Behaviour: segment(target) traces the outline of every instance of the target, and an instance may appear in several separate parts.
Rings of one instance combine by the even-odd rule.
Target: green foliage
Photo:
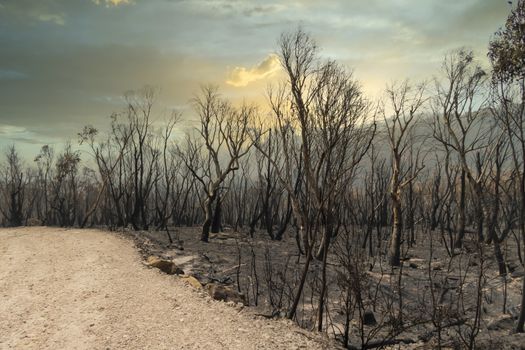
[[[525,0],[519,0],[516,7],[512,10],[507,19],[505,26],[496,32],[494,39],[490,42],[488,55],[493,67],[493,78],[497,81],[511,82],[512,81],[525,79]]]

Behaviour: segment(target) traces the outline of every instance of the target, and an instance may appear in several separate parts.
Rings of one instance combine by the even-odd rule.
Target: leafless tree
[[[39,191],[41,194],[41,199],[37,203],[37,207],[38,219],[45,225],[50,215],[49,200],[49,184],[52,177],[52,168],[54,157],[54,149],[48,145],[43,145],[39,153],[34,160],[37,164],[38,170],[38,177]]]
[[[63,152],[58,155],[55,166],[55,175],[52,182],[51,209],[55,212],[59,226],[72,226],[77,222],[78,196],[78,176],[80,159],[80,155],[78,151],[73,150],[71,144],[67,144]]]
[[[268,94],[275,125],[275,134],[280,140],[283,158],[278,160],[271,157],[267,150],[261,143],[264,133],[262,129],[254,138],[257,148],[273,165],[280,181],[290,197],[293,212],[306,256],[306,260],[300,281],[288,317],[293,318],[300,300],[311,260],[315,257],[323,261],[323,267],[321,271],[321,288],[319,298],[317,324],[318,330],[322,330],[326,293],[326,265],[330,241],[336,235],[340,221],[335,210],[337,203],[341,200],[355,168],[369,148],[375,132],[375,122],[366,119],[369,115],[369,103],[364,99],[359,86],[350,73],[333,61],[321,62],[318,57],[316,43],[300,28],[294,32],[282,35],[279,44],[279,58],[287,76],[286,84],[282,84],[276,89],[270,89]],[[300,166],[304,175],[304,196],[300,197],[295,189],[296,171]]]
[[[486,103],[487,99],[486,90],[487,75],[480,66],[475,63],[472,52],[461,50],[450,52],[443,64],[444,81],[435,80],[436,93],[432,104],[434,117],[433,132],[436,140],[446,146],[446,150],[452,150],[457,157],[461,168],[461,179],[459,213],[458,233],[455,244],[456,248],[462,246],[465,232],[465,178],[467,179],[476,198],[478,225],[478,238],[483,240],[483,221],[488,215],[485,211],[483,192],[483,185],[488,167],[488,160],[494,148],[488,147],[495,136],[487,118]],[[476,158],[479,166],[476,173]]]
[[[388,139],[392,156],[392,172],[390,194],[392,201],[392,208],[393,226],[389,249],[389,261],[391,266],[399,266],[400,262],[400,251],[403,228],[402,203],[402,192],[404,188],[415,180],[415,178],[423,167],[416,158],[415,164],[406,160],[407,152],[406,152],[413,141],[409,136],[413,131],[415,124],[417,118],[425,101],[424,92],[424,84],[413,88],[407,80],[399,85],[394,84],[388,87],[386,91],[387,95],[387,101],[383,106],[382,111]],[[388,115],[391,108],[392,116]]]
[[[194,107],[199,117],[198,137],[188,134],[186,138],[186,149],[181,148],[179,153],[187,167],[195,178],[202,186],[204,197],[202,204],[205,216],[201,237],[202,242],[208,242],[213,215],[213,205],[226,178],[234,173],[239,167],[239,160],[248,153],[251,146],[251,142],[248,133],[250,125],[256,113],[256,107],[244,104],[238,109],[220,97],[215,86],[202,87],[201,94],[193,100]]]
[[[5,154],[5,159],[4,169],[2,173],[3,191],[3,198],[2,202],[5,206],[0,206],[3,215],[6,219],[7,226],[22,226],[25,220],[24,215],[24,203],[26,195],[26,188],[27,180],[24,171],[22,162],[14,145],[9,148]]]

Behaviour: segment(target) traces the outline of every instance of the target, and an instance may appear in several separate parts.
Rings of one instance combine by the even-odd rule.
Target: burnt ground
[[[402,268],[391,269],[383,259],[366,257],[356,261],[364,275],[362,289],[365,309],[374,312],[377,324],[363,327],[362,334],[372,342],[392,341],[402,348],[413,349],[434,348],[437,344],[436,324],[431,322],[435,305],[439,307],[443,315],[441,319],[443,346],[460,349],[465,346],[460,336],[468,337],[469,328],[474,322],[477,286],[481,286],[482,307],[481,312],[480,331],[476,339],[476,347],[490,349],[496,347],[508,349],[521,349],[525,343],[525,335],[512,332],[520,308],[523,268],[516,257],[516,243],[512,237],[504,249],[511,272],[505,278],[498,275],[497,266],[490,246],[477,246],[473,237],[468,237],[464,248],[450,258],[438,233],[427,234],[419,233],[415,245],[405,250]],[[154,254],[172,260],[188,274],[193,275],[204,284],[217,283],[228,285],[244,294],[252,312],[271,318],[282,318],[289,305],[304,262],[304,257],[299,256],[294,237],[289,233],[279,242],[269,240],[264,231],[257,232],[252,239],[246,232],[236,232],[227,228],[224,232],[212,235],[209,243],[200,242],[200,228],[178,228],[170,230],[175,243],[170,246],[165,232],[130,232],[144,258]],[[345,317],[343,310],[344,290],[341,274],[347,273],[341,264],[341,243],[334,242],[328,265],[330,303],[327,311],[328,335],[340,339]],[[321,263],[315,260],[311,266],[303,299],[296,320],[302,327],[313,330],[315,321],[316,293],[319,287]],[[403,327],[392,333],[393,317],[398,314],[398,289],[401,270]],[[359,317],[355,312],[350,333],[350,343],[357,347],[361,342]],[[477,278],[482,267],[482,279]],[[382,241],[383,251],[387,242]]]

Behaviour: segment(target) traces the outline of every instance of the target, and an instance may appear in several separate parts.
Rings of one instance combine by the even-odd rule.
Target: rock
[[[414,269],[418,269],[419,267],[416,263],[412,262],[410,262],[409,267]]]
[[[42,221],[37,218],[29,218],[27,221],[27,226],[42,226]]]
[[[365,311],[365,312],[363,316],[363,324],[366,325],[376,325],[377,323],[375,316],[373,312],[369,310]]]
[[[518,319],[520,313],[520,309],[521,309],[519,305],[517,305],[508,307],[507,306],[506,313],[509,314],[512,319]]]
[[[222,254],[216,253],[215,253],[208,252],[204,253],[199,254],[202,256],[203,260],[207,262],[207,263],[220,265],[221,264],[227,263],[230,262],[221,255]]]
[[[521,270],[516,270],[511,273],[511,278],[520,278],[525,276],[525,271]]]
[[[147,260],[147,265],[153,267],[157,268],[166,273],[171,275],[175,274],[180,275],[180,274],[184,274],[184,271],[177,266],[173,261],[162,259],[156,256],[150,256]]]
[[[180,277],[183,281],[187,283],[196,289],[202,289],[203,287],[201,283],[193,276],[189,275],[182,275],[184,276],[180,276]]]
[[[443,264],[440,262],[432,262],[431,265],[432,270],[436,271],[440,271],[443,270]]]
[[[511,317],[506,317],[499,320],[495,321],[491,323],[487,326],[488,330],[511,330],[515,326],[515,322],[513,318]]]
[[[507,267],[509,271],[510,272],[512,273],[513,272],[520,267],[519,266],[519,265],[513,262],[509,262],[511,261],[507,262]]]
[[[171,249],[184,250],[184,241],[180,239],[177,239],[171,243],[167,244],[166,248]]]
[[[221,285],[214,283],[210,283],[205,286],[209,294],[213,299],[226,302],[245,303],[245,298],[244,294],[238,292],[232,288],[228,286]]]
[[[184,270],[183,270],[180,268],[176,266],[175,265],[173,270],[172,268],[173,274],[179,275],[183,275],[185,273]]]

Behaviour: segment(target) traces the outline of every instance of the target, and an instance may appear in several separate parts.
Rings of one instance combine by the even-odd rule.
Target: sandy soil
[[[0,349],[319,349],[331,347],[325,339],[302,330],[285,321],[274,321],[256,317],[248,311],[238,309],[205,297],[175,277],[163,274],[158,270],[145,267],[131,241],[107,232],[95,230],[68,230],[52,228],[32,227],[32,228],[0,229]]]

